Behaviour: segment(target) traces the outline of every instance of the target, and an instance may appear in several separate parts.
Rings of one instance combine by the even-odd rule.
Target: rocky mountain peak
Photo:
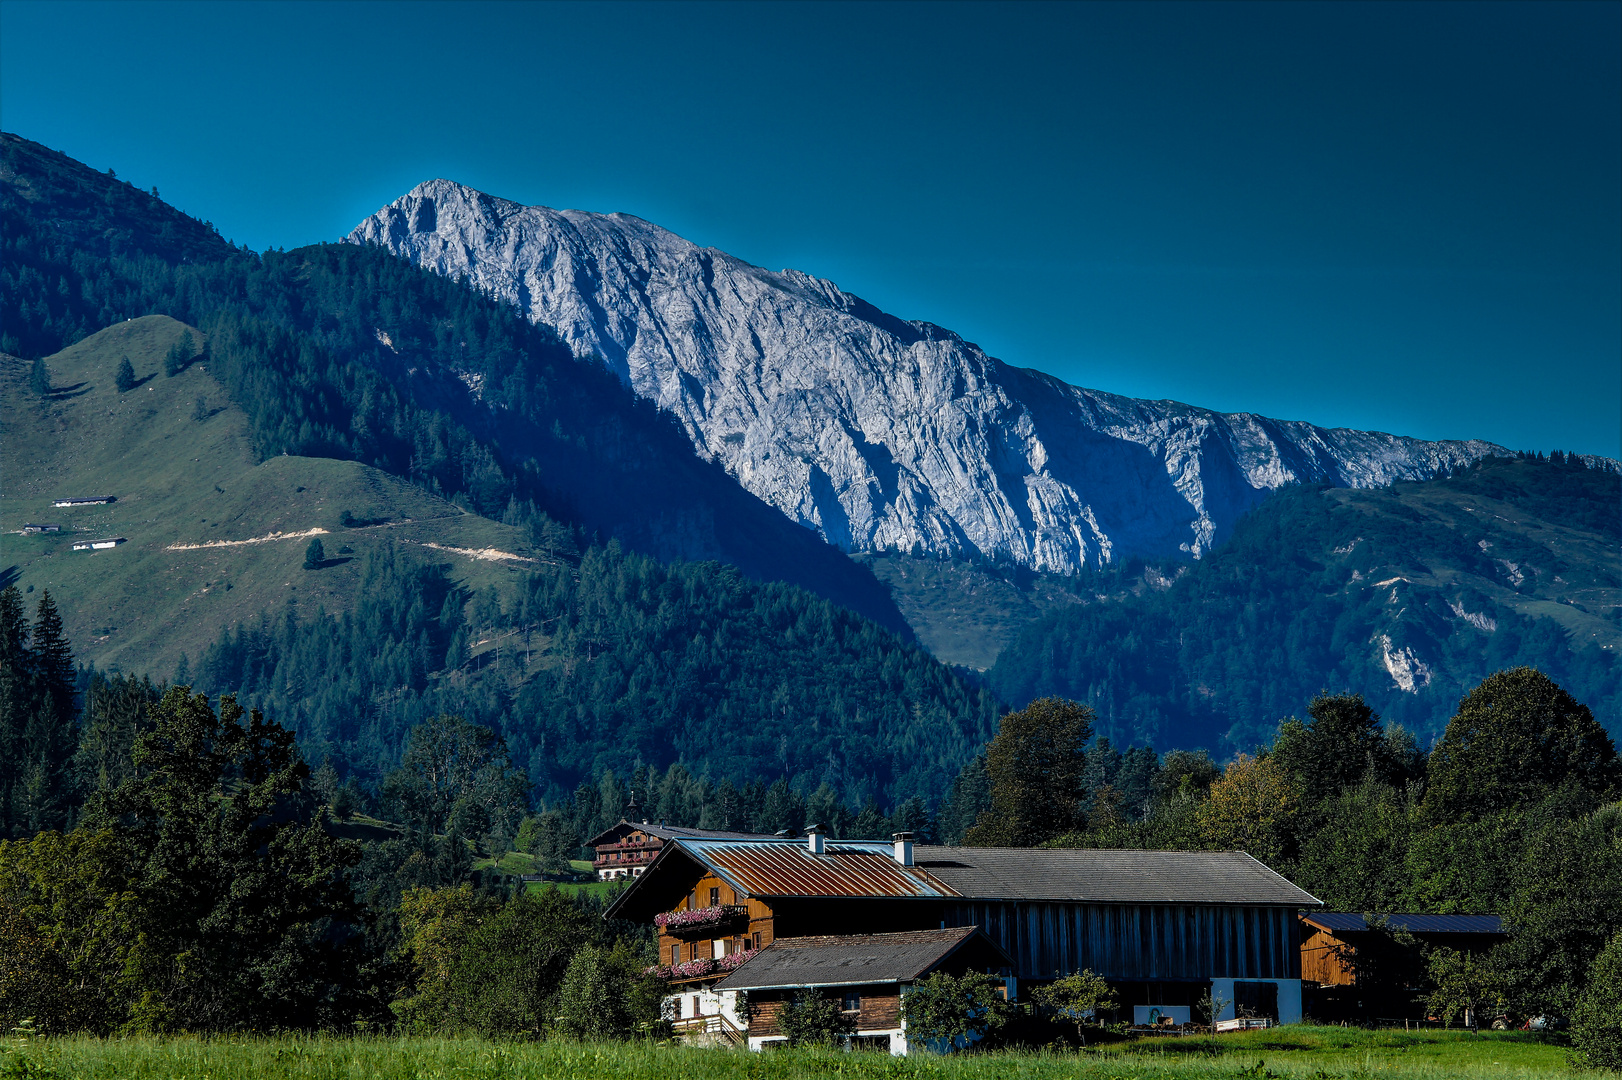
[[[440,273],[470,280],[555,329],[577,353],[596,355],[639,393],[676,416],[701,454],[722,464],[745,488],[847,551],[896,550],[994,560],[1059,574],[1124,556],[1201,555],[1271,489],[1301,480],[1364,488],[1430,476],[1505,449],[1482,441],[1436,442],[1128,398],[1069,385],[1047,374],[1004,364],[947,329],[890,315],[830,282],[796,270],[770,271],[690,242],[639,217],[519,205],[444,179],[424,183],[355,227],[348,240],[379,245]]]

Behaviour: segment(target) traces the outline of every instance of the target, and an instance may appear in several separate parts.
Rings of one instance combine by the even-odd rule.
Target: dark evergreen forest
[[[500,731],[538,791],[551,801],[608,770],[627,776],[639,767],[663,770],[680,761],[691,773],[742,784],[758,777],[787,777],[807,792],[827,783],[846,802],[934,800],[994,729],[999,709],[989,692],[972,688],[924,652],[873,623],[790,585],[752,583],[735,569],[714,563],[663,565],[610,544],[526,578],[504,605],[494,593],[469,597],[448,577],[448,568],[394,552],[368,560],[355,611],[302,618],[294,611],[225,633],[184,678],[211,693],[233,692],[294,728],[313,757],[329,756],[371,785],[394,764],[409,727],[441,712],[457,712]],[[470,658],[473,642],[495,643]]]

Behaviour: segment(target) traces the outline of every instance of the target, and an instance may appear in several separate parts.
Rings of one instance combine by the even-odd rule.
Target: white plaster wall
[[[1302,982],[1298,979],[1278,980],[1246,980],[1242,981],[1271,982],[1278,986],[1277,999],[1280,1024],[1300,1023],[1302,1018]],[[1212,979],[1212,998],[1224,1000],[1223,1008],[1213,1020],[1227,1020],[1235,1018],[1235,980],[1231,978]]]

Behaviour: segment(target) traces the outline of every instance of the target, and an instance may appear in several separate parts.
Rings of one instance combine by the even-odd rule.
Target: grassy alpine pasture
[[[296,607],[302,618],[352,607],[366,554],[387,544],[452,566],[459,583],[470,589],[502,588],[516,570],[539,563],[488,557],[496,551],[536,559],[526,531],[481,517],[382,471],[353,461],[279,455],[260,461],[253,448],[248,417],[207,370],[206,355],[172,377],[162,373],[164,353],[189,328],[166,316],[147,316],[108,327],[47,359],[54,390],[43,400],[29,389],[27,362],[0,356],[0,397],[6,416],[5,438],[0,441],[0,570],[21,588],[49,588],[59,605],[78,658],[104,669],[167,677],[184,651],[194,661],[223,628]],[[128,542],[108,551],[73,552],[74,540],[124,535]],[[112,505],[55,508],[58,497],[117,495]],[[117,364],[127,355],[136,374],[136,387],[120,393],[113,384]],[[311,535],[320,536],[327,560],[317,571],[302,568]],[[25,522],[60,523],[61,534],[21,535]]]
[[[1523,1034],[1442,1032],[1409,1033],[1302,1027],[1227,1036],[1142,1040],[1078,1054],[1012,1052],[900,1059],[880,1054],[798,1050],[751,1054],[735,1050],[631,1043],[505,1042],[427,1037],[90,1039],[68,1038],[12,1043],[0,1061],[0,1077],[168,1080],[553,1080],[620,1078],[628,1080],[783,1080],[805,1077],[876,1077],[987,1080],[1006,1078],[1273,1078],[1431,1080],[1445,1077],[1538,1078],[1571,1075],[1565,1049]]]

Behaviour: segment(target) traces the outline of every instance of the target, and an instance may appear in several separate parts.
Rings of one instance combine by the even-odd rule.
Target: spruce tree
[[[11,815],[12,795],[22,771],[23,753],[22,738],[34,706],[32,653],[28,647],[29,629],[20,592],[13,586],[0,591],[0,837],[14,835]]]
[[[308,545],[304,557],[303,568],[307,570],[320,569],[325,559],[324,546],[319,538],[314,538]]]
[[[135,377],[133,368],[127,356],[121,359],[115,375],[115,386],[119,392],[125,392],[131,390],[135,385]]]
[[[44,590],[37,604],[35,624],[33,630],[35,668],[42,693],[48,696],[58,715],[71,718],[74,710],[77,676],[73,655],[59,612],[49,592]]]
[[[37,395],[46,396],[51,392],[52,386],[50,372],[43,358],[36,358],[31,364],[30,381],[31,388]]]
[[[191,361],[195,352],[195,343],[189,331],[184,331],[180,339],[168,349],[164,361],[164,372],[167,377],[173,377],[185,369]]]
[[[32,651],[33,687],[31,706],[24,717],[17,764],[19,772],[11,791],[12,827],[29,833],[66,827],[75,786],[71,766],[77,743],[75,707],[76,675],[72,654],[58,611],[48,591],[41,592],[33,631],[34,647]]]

